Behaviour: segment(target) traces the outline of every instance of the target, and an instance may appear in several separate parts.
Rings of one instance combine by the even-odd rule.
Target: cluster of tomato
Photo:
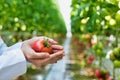
[[[94,73],[98,80],[113,80],[113,78],[109,76],[108,72],[105,70],[96,69]]]
[[[103,57],[106,55],[104,51],[104,47],[102,43],[100,42],[98,43],[97,43],[93,45],[92,44],[92,49],[95,51],[96,55]]]
[[[90,65],[92,64],[95,58],[95,57],[96,56],[92,55],[90,56],[89,56],[87,60],[87,64]]]
[[[109,75],[108,71],[104,69],[105,70],[101,69],[97,68],[98,69],[88,68],[87,71],[89,74],[90,75],[92,75],[96,77],[97,79],[98,80],[113,80],[113,78]]]
[[[113,61],[114,67],[119,68],[120,68],[120,48],[118,47],[117,47],[113,49],[111,54],[110,55],[110,60]]]

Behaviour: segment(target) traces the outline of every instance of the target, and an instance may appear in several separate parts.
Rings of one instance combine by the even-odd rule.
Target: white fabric
[[[21,47],[22,43],[18,43],[10,47],[7,47],[5,43],[3,42],[1,38],[0,39],[0,80],[11,80],[16,77],[25,73],[27,68],[26,61],[26,60],[22,51],[21,52]]]

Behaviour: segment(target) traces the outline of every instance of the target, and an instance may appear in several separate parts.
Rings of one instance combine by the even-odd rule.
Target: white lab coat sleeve
[[[0,36],[0,55],[1,55],[3,51],[7,48],[9,48],[7,46],[1,38]]]
[[[25,57],[22,51],[21,52],[21,47],[22,43],[18,43],[10,47],[8,47],[4,49],[3,50],[2,54],[0,56],[0,80],[12,80],[12,79],[25,73],[27,69],[27,66]]]

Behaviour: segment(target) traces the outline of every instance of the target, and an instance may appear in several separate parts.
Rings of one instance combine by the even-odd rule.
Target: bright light
[[[102,27],[104,28],[102,29],[108,29],[108,26],[106,25]]]
[[[118,10],[115,16],[115,19],[118,21],[120,21],[120,10]]]
[[[0,26],[0,30],[2,30],[3,26],[1,24]]]
[[[97,6],[96,9],[99,10],[100,10],[100,6]]]
[[[119,9],[117,13],[120,14],[120,10]]]
[[[103,26],[105,25],[105,21],[103,20],[101,23],[102,27]]]
[[[100,15],[100,12],[97,11],[97,14]]]
[[[87,7],[86,6],[85,11],[89,11],[89,7]]]
[[[111,18],[111,16],[109,15],[104,17],[106,18],[105,19],[109,21]]]
[[[14,19],[15,22],[18,22],[19,19],[16,17]]]
[[[58,0],[58,2],[59,8],[65,22],[66,27],[67,31],[67,37],[68,37],[72,36],[71,29],[71,8],[70,8],[72,1],[70,0]],[[77,5],[77,7],[78,7],[78,6]]]
[[[81,7],[77,4],[76,7],[77,8]]]
[[[82,19],[81,22],[81,23],[86,24],[89,19],[90,18],[84,18],[86,19]]]
[[[25,31],[26,29],[26,25],[22,25],[21,28],[22,31]]]
[[[100,20],[98,19],[96,19],[96,23],[100,23]]]
[[[120,8],[120,0],[118,3],[118,7]]]
[[[112,18],[109,22],[110,25],[115,25],[116,23],[117,22],[113,19]]]

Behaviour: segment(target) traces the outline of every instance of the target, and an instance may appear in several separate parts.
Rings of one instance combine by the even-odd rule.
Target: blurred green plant
[[[72,10],[71,14],[72,24],[71,22],[72,26],[72,32],[75,33],[86,33],[90,32],[96,34],[100,34],[107,35],[107,36],[111,34],[114,34],[115,36],[116,31],[116,27],[119,28],[120,12],[120,1],[118,0],[72,0]]]
[[[28,38],[28,34],[30,37],[36,35],[41,35],[47,32],[48,33],[57,33],[64,34],[66,31],[64,22],[62,16],[59,11],[58,7],[55,3],[55,1],[51,0],[0,0],[0,34],[6,36],[6,35],[8,36],[4,38],[10,38],[7,40],[13,39],[13,37],[12,36]],[[11,40],[14,42],[18,41],[18,39],[16,40]],[[14,34],[16,35],[13,35]]]

